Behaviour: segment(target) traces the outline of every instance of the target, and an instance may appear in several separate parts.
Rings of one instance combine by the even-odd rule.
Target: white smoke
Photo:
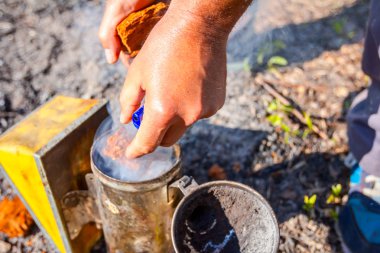
[[[95,138],[93,146],[92,159],[97,168],[105,174],[115,179],[127,182],[141,182],[157,178],[169,171],[173,166],[176,160],[174,154],[173,148],[159,147],[152,153],[136,159],[127,159],[124,154],[126,148],[138,131],[131,123],[124,125],[119,123],[119,115],[120,109],[117,103],[111,102],[108,108],[111,116],[104,120],[98,129]]]

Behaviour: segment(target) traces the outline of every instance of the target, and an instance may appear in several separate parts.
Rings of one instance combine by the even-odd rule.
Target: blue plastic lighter
[[[132,118],[133,125],[134,125],[138,130],[140,126],[143,118],[144,110],[144,106],[140,107],[137,111],[133,113]]]

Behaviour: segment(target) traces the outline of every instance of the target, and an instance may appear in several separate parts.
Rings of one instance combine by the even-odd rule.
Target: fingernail
[[[105,49],[105,53],[106,59],[109,64],[113,64],[115,61],[116,60],[115,57],[113,53],[110,49]]]

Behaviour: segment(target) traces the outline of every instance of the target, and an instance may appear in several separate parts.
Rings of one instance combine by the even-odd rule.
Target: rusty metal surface
[[[89,154],[95,133],[99,125],[108,115],[106,108],[107,101],[98,101],[100,102],[79,118],[77,118],[73,124],[66,128],[61,132],[45,146],[37,152],[36,160],[41,176],[43,182],[46,186],[45,189],[51,204],[60,232],[65,244],[66,251],[78,253],[88,252],[92,245],[86,245],[94,240],[99,238],[101,234],[101,230],[96,231],[95,228],[90,229],[91,233],[87,232],[86,237],[79,240],[77,236],[75,241],[71,239],[64,213],[61,204],[64,197],[68,192],[78,190],[84,190],[87,188],[85,175],[91,171]]]
[[[62,208],[70,238],[72,240],[76,239],[80,233],[82,229],[86,224],[91,223],[100,224],[100,217],[98,213],[95,199],[90,195],[89,191],[82,190],[80,191],[73,191],[66,194],[62,200],[61,206]],[[98,226],[99,230],[102,227]]]
[[[177,160],[172,169],[160,177],[153,180],[137,183],[129,183],[116,180],[105,175],[92,163],[92,169],[95,177],[97,196],[104,234],[107,245],[108,252],[113,253],[168,253],[173,252],[170,233],[171,221],[175,206],[177,194],[169,195],[169,185],[179,178],[181,173],[180,166],[180,151],[179,146],[175,146],[174,150]],[[169,203],[167,197],[170,196]]]

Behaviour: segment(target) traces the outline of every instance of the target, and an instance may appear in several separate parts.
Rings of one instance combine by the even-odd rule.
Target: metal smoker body
[[[179,199],[176,191],[171,191],[169,185],[180,178],[180,151],[179,146],[174,146],[176,161],[172,169],[163,175],[155,179],[143,182],[133,183],[123,182],[110,177],[102,173],[97,167],[92,159],[93,183],[96,194],[96,199],[102,223],[105,239],[107,244],[108,252],[113,253],[127,253],[131,252],[140,253],[158,253],[163,252],[167,253],[173,251],[172,246],[170,233],[171,227],[171,219]]]

